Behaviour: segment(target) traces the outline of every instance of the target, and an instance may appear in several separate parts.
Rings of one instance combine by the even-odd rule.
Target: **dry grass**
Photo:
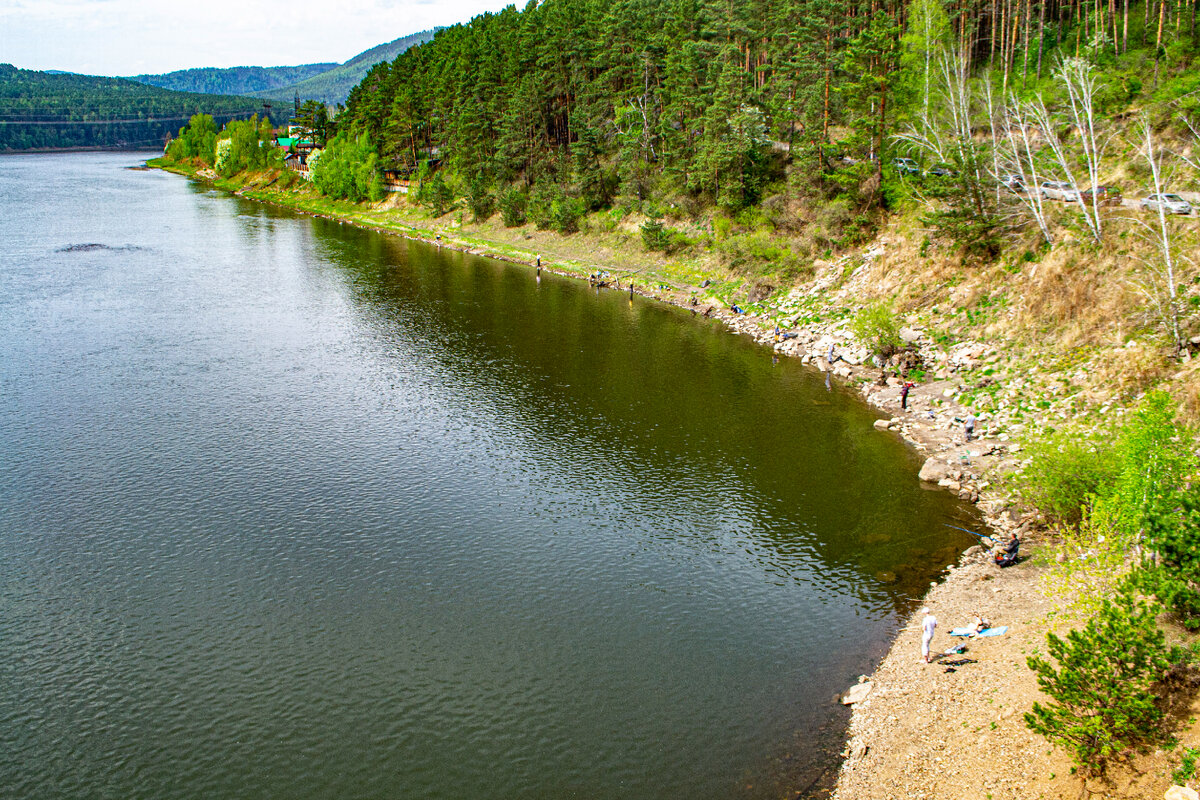
[[[1096,367],[1095,382],[1112,390],[1117,398],[1131,401],[1169,374],[1168,363],[1162,348],[1142,341],[1131,341],[1130,345],[1101,358]]]

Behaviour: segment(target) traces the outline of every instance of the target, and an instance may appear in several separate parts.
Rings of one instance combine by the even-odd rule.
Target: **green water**
[[[511,266],[250,204],[163,173],[127,170],[127,154],[0,157],[0,460],[0,797],[723,798],[792,795],[835,767],[846,713],[832,698],[870,668],[930,581],[972,541],[942,524],[970,519],[968,510],[917,482],[918,456],[873,427],[869,408],[819,375],[689,313]]]

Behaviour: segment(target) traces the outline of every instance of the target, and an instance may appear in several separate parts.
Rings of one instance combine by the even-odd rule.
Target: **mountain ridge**
[[[368,49],[332,69],[291,84],[275,88],[266,88],[253,92],[250,96],[271,100],[287,101],[299,96],[300,100],[315,99],[332,106],[347,101],[350,90],[361,81],[375,64],[393,60],[411,47],[431,40],[438,29],[434,28],[410,34]]]
[[[241,66],[226,68],[205,67],[184,69],[166,73],[130,75],[128,79],[147,85],[178,91],[209,94],[249,95],[254,92],[289,86],[340,66],[336,61],[295,66],[264,67],[260,66]]]

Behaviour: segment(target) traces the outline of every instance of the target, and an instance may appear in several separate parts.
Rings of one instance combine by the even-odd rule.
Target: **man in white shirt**
[[[931,659],[931,644],[934,633],[937,626],[937,618],[931,614],[929,608],[927,607],[921,610],[923,616],[922,623],[922,633],[921,652],[925,663],[930,663]]]

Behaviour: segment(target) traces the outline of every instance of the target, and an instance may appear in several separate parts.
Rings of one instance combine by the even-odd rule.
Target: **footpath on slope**
[[[886,798],[942,798],[991,800],[1037,798],[1161,798],[1170,786],[1172,756],[1159,750],[1139,758],[1109,781],[1084,783],[1072,773],[1069,756],[1026,728],[1022,715],[1042,696],[1025,658],[1044,647],[1046,631],[1064,634],[1075,620],[1041,591],[1036,524],[999,486],[1002,476],[1017,468],[1022,448],[998,421],[998,435],[991,435],[991,420],[981,416],[975,440],[966,441],[963,422],[971,411],[957,401],[964,387],[960,373],[997,360],[996,348],[970,341],[944,350],[921,329],[901,329],[902,338],[928,370],[929,379],[911,389],[906,409],[901,409],[900,382],[870,360],[867,348],[850,336],[846,319],[812,323],[789,319],[776,334],[779,318],[738,313],[699,287],[660,279],[651,268],[605,268],[621,255],[598,247],[584,257],[556,252],[559,236],[529,234],[503,241],[409,215],[399,220],[382,208],[297,200],[293,194],[249,189],[237,192],[256,200],[456,250],[540,268],[554,274],[596,281],[605,288],[629,291],[724,321],[730,328],[857,387],[882,416],[875,424],[881,435],[900,435],[926,457],[920,478],[977,505],[993,537],[1003,540],[1016,531],[1022,540],[1022,563],[1002,571],[981,547],[970,548],[940,583],[932,584],[924,602],[940,621],[933,650],[942,654],[933,665],[919,659],[920,614],[910,619],[873,675],[860,678],[865,697],[854,704],[843,761],[831,796],[839,800],[882,800]],[[791,312],[831,290],[845,271],[839,262],[820,266],[809,283],[792,291],[776,311]],[[963,641],[947,634],[978,614],[1009,629],[1003,636],[968,639],[962,653],[943,653]],[[861,277],[837,285],[842,300],[851,299],[872,276],[860,268]],[[1182,731],[1179,746],[1200,747],[1200,731]],[[823,780],[807,797],[829,795],[830,789]],[[219,184],[216,174],[198,175]],[[1200,717],[1200,701],[1191,710]]]

